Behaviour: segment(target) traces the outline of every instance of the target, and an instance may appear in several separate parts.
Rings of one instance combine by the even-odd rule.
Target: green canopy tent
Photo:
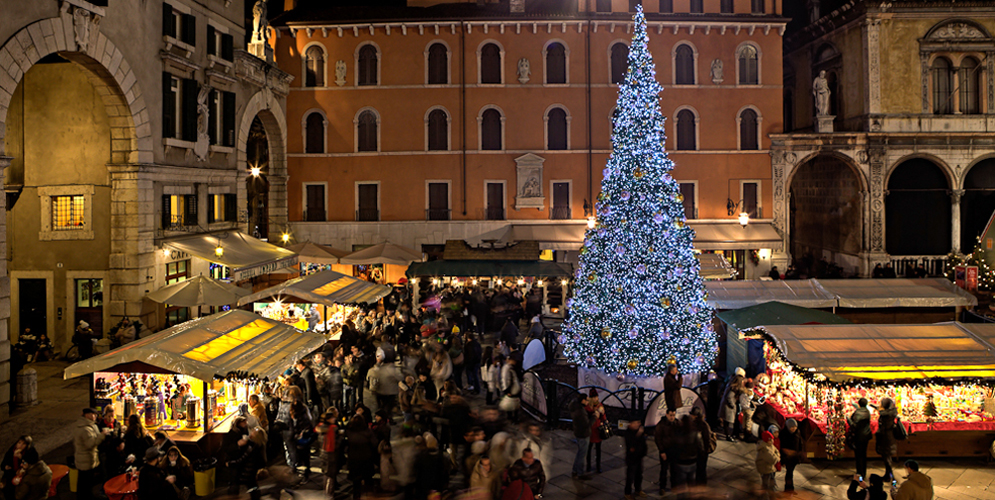
[[[849,320],[828,312],[775,301],[771,301],[748,307],[720,312],[715,315],[725,324],[727,333],[726,352],[727,371],[743,366],[749,377],[765,370],[762,340],[742,335],[741,332],[760,326],[831,324],[853,324]]]

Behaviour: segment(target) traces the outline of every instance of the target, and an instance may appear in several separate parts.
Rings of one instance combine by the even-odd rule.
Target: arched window
[[[305,153],[324,153],[325,145],[325,120],[321,113],[313,112],[306,117],[306,136]]]
[[[933,112],[936,114],[950,114],[953,112],[952,105],[952,91],[953,87],[952,83],[953,77],[952,65],[948,59],[941,57],[934,60],[932,67],[933,87]]]
[[[720,13],[733,13],[734,11],[733,0],[721,0],[720,7]]]
[[[740,150],[759,150],[758,135],[758,115],[753,109],[745,109],[740,113],[739,120]]]
[[[361,113],[357,120],[357,151],[362,152],[374,152],[378,151],[378,119],[376,114],[370,110],[366,110]]]
[[[696,116],[691,110],[685,109],[677,113],[677,150],[697,150],[696,137],[697,132],[696,127]]]
[[[546,118],[547,136],[547,150],[564,150],[568,149],[568,137],[567,114],[562,108],[553,108],[548,113]]]
[[[378,85],[378,54],[375,46],[368,44],[360,48],[358,56],[358,85],[363,86],[367,86]]]
[[[435,109],[428,115],[428,150],[433,151],[444,151],[449,150],[449,118],[446,112],[441,109]]]
[[[745,45],[738,51],[738,83],[741,85],[754,85],[759,84],[758,52],[755,46],[749,45]]]
[[[305,87],[324,87],[325,61],[324,51],[318,46],[312,46],[306,50],[305,81]]]
[[[440,43],[434,43],[429,47],[428,54],[428,84],[449,84],[448,67],[449,63],[448,58],[448,50],[444,44]]]
[[[703,0],[690,0],[690,13],[704,13],[703,4]]]
[[[628,56],[629,48],[624,42],[618,42],[611,46],[611,83],[615,84],[619,84],[623,83],[625,78],[628,67]]]
[[[546,48],[545,62],[546,64],[546,84],[563,84],[567,83],[566,60],[566,49],[561,43],[555,42],[550,44]]]
[[[487,43],[481,48],[480,57],[480,84],[502,84],[501,59],[501,51],[497,44],[491,43]]]
[[[961,62],[959,69],[960,111],[965,114],[976,114],[980,112],[979,93],[979,81],[980,73],[978,61],[972,57],[966,57]]]
[[[752,0],[751,11],[754,14],[761,14],[765,13],[765,0]]]
[[[481,117],[481,149],[486,150],[502,150],[502,118],[501,113],[497,110],[492,108],[484,111]]]
[[[675,51],[675,85],[691,85],[695,84],[694,66],[694,51],[688,44],[680,44]]]

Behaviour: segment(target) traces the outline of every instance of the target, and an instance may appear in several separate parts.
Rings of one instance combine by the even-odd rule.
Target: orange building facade
[[[585,219],[600,189],[601,173],[611,151],[611,121],[632,27],[629,1],[566,1],[562,11],[546,11],[516,0],[509,3],[449,3],[389,10],[293,10],[274,20],[277,66],[295,77],[287,102],[287,198],[292,237],[349,249],[387,240],[430,252],[450,239],[466,239],[514,223],[557,224]],[[786,22],[774,0],[706,0],[702,2],[645,0],[652,52],[663,91],[660,104],[667,119],[667,148],[684,191],[687,217],[700,234],[706,229],[726,234],[732,226],[743,232],[697,245],[701,250],[738,250],[742,277],[766,272],[771,254],[781,249],[771,244],[772,179],[768,134],[782,132],[782,37]],[[747,251],[763,249],[760,263],[749,262]],[[750,213],[750,228],[739,228],[738,214]],[[556,259],[571,259],[568,251]]]

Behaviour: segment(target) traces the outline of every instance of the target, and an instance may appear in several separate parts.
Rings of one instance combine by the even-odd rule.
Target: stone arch
[[[945,255],[951,250],[952,208],[950,193],[951,179],[943,165],[927,155],[911,155],[894,164],[886,176],[885,215],[885,251],[892,255]]]
[[[975,247],[977,243],[976,239],[983,231],[995,210],[995,155],[987,155],[976,160],[965,171],[961,182],[962,192],[960,208],[961,214],[961,252],[970,253]]]
[[[884,185],[887,186],[896,170],[900,166],[904,163],[911,160],[918,159],[929,161],[939,168],[946,178],[949,189],[958,189],[962,184],[963,178],[958,176],[950,167],[948,163],[940,158],[934,155],[926,153],[914,153],[902,157],[896,160],[885,172]]]
[[[269,168],[266,176],[270,187],[268,214],[273,223],[268,225],[271,235],[285,225],[288,217],[287,194],[287,178],[286,151],[287,125],[285,113],[279,104],[277,99],[269,89],[263,89],[252,96],[246,105],[237,135],[236,154],[237,166],[240,172],[238,185],[240,207],[246,202],[246,180],[250,174],[247,163],[247,141],[253,120],[258,116],[266,132],[269,155]]]
[[[51,54],[57,54],[85,68],[88,77],[104,102],[110,121],[112,138],[110,163],[150,163],[154,162],[151,124],[145,100],[136,77],[122,52],[101,32],[91,15],[86,22],[91,22],[85,45],[77,45],[72,17],[65,11],[61,16],[37,21],[21,29],[0,48],[0,61],[13,61],[13,64],[0,64],[0,156],[3,156],[7,112],[13,93],[26,72],[39,60]]]

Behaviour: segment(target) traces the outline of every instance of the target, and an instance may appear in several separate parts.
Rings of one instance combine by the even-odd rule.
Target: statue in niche
[[[194,149],[194,153],[199,161],[206,161],[209,148],[209,133],[208,129],[209,123],[209,105],[208,103],[212,88],[206,85],[202,85],[199,90],[197,98],[197,139]]]
[[[335,67],[335,83],[339,86],[345,85],[346,81],[346,74],[347,68],[346,64],[344,60],[337,60]]]
[[[714,59],[711,64],[711,79],[714,84],[720,84],[723,80],[723,62],[719,59]]]
[[[79,50],[84,51],[89,42],[90,32],[90,25],[89,21],[91,16],[90,12],[84,9],[76,7],[73,11],[74,38]]]
[[[530,61],[526,58],[522,58],[518,61],[517,70],[517,74],[519,82],[523,84],[527,83],[530,79],[531,72],[530,67]]]
[[[538,197],[542,196],[540,187],[537,178],[533,176],[528,179],[525,184],[522,188],[521,196],[527,198]]]
[[[266,31],[268,27],[268,9],[267,0],[257,0],[252,10],[253,16],[253,29],[251,42],[254,43],[261,42],[265,42],[267,35]]]
[[[815,104],[818,116],[828,116],[830,109],[830,90],[825,70],[821,70],[818,77],[815,78],[813,82],[813,94],[815,98]]]

